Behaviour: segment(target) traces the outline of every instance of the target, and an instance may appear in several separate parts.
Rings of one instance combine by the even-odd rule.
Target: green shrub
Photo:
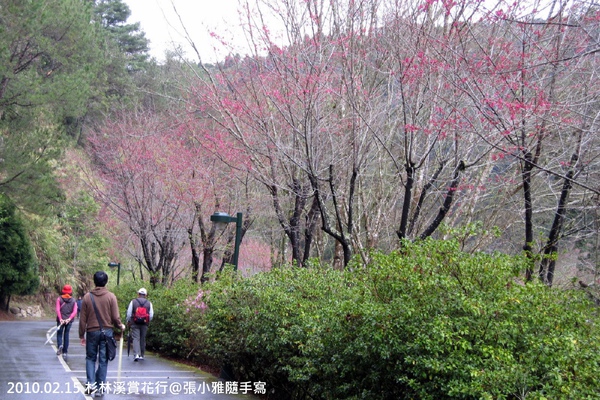
[[[523,284],[517,279],[525,264],[522,258],[496,254],[468,254],[460,252],[456,241],[427,241],[416,244],[406,243],[402,252],[389,255],[374,254],[370,266],[352,265],[346,272],[317,268],[281,268],[244,279],[231,273],[223,275],[188,301],[188,332],[187,350],[232,367],[238,380],[265,381],[277,398],[368,399],[473,399],[508,399],[512,398],[551,399],[595,398],[599,396],[599,336],[595,309],[580,292],[555,290],[535,283]]]

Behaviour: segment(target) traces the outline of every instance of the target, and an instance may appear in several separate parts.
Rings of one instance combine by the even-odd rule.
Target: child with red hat
[[[57,341],[58,347],[57,356],[62,354],[63,359],[67,360],[68,349],[69,345],[69,333],[73,321],[77,313],[77,305],[75,300],[72,296],[72,289],[71,285],[65,284],[62,290],[62,294],[57,299],[56,304],[57,324],[59,327],[57,334]]]

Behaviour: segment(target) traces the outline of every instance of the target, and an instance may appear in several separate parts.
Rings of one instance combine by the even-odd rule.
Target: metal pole
[[[117,285],[118,286],[120,282],[120,275],[121,263],[110,262],[109,261],[108,266],[112,268],[117,267],[118,267]]]

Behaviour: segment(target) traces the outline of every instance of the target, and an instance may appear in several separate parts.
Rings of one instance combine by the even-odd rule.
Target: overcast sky
[[[128,22],[139,22],[147,37],[150,41],[150,54],[159,60],[164,60],[164,50],[173,48],[172,42],[182,45],[188,57],[195,59],[195,55],[187,44],[181,24],[173,9],[173,4],[181,17],[182,21],[196,45],[204,62],[212,63],[223,59],[230,51],[223,46],[219,46],[215,54],[216,40],[212,38],[209,32],[214,32],[229,43],[233,43],[236,47],[235,53],[246,54],[245,39],[240,24],[238,0],[124,0],[132,12]],[[278,23],[267,17],[270,33],[282,31],[277,28]],[[494,4],[496,0],[485,0]]]
[[[189,58],[195,58],[184,37],[184,33],[178,18],[173,10],[173,2],[185,26],[200,52],[204,62],[215,62],[230,52],[222,50],[220,54],[214,54],[215,40],[211,38],[209,32],[214,31],[229,42],[236,41],[241,42],[240,24],[238,14],[238,0],[124,0],[131,10],[131,14],[128,23],[140,22],[142,28],[150,42],[150,54],[159,60],[164,60],[164,49],[173,49],[172,42],[182,44]]]

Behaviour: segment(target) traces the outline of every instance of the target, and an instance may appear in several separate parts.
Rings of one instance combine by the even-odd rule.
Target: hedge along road
[[[56,336],[52,337],[49,343],[45,344],[53,332],[56,324],[51,320],[27,321],[0,321],[0,398],[20,400],[26,399],[49,400],[80,400],[93,398],[83,394],[86,377],[85,366],[85,350],[78,338],[78,321],[74,321],[71,331],[67,362],[57,355]],[[102,398],[107,400],[154,399],[193,399],[198,398],[218,400],[229,400],[238,399],[257,400],[258,396],[253,395],[255,388],[264,386],[259,382],[235,382],[218,379],[212,375],[191,367],[163,359],[153,353],[146,352],[145,359],[138,362],[133,362],[133,354],[127,357],[126,339],[122,355],[120,377],[118,369],[119,348],[115,360],[109,362],[107,379],[110,390]]]

